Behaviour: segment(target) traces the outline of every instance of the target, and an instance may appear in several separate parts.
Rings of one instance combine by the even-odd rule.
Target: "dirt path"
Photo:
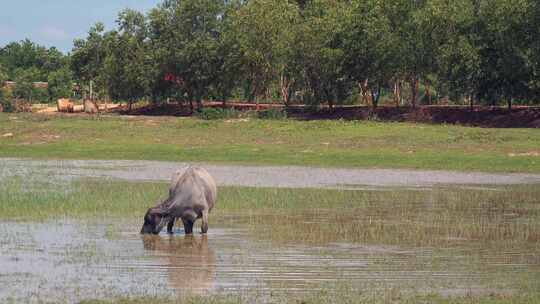
[[[504,174],[470,173],[443,171],[398,170],[388,169],[348,169],[326,168],[250,166],[226,165],[215,165],[203,164],[216,179],[219,185],[231,186],[276,187],[299,188],[347,188],[351,189],[377,187],[427,187],[437,185],[466,185],[471,186],[540,183],[540,174]],[[13,176],[25,176],[36,180],[53,179],[68,180],[87,177],[99,177],[135,181],[168,181],[176,169],[186,164],[184,163],[149,161],[101,160],[32,160],[5,158],[0,158],[0,180]]]

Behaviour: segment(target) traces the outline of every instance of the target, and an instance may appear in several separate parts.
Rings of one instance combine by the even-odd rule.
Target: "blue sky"
[[[0,47],[12,41],[18,41],[27,38],[37,43],[48,47],[55,46],[63,52],[71,51],[74,38],[84,38],[90,27],[95,23],[99,21],[106,25],[106,29],[110,29],[114,26],[118,12],[124,8],[130,8],[145,12],[154,7],[162,1],[158,0],[0,0]]]

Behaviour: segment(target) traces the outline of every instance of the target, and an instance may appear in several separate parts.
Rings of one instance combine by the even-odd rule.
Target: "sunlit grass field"
[[[475,128],[459,126],[357,121],[330,121],[262,120],[258,119],[205,121],[195,118],[99,116],[46,116],[35,114],[0,114],[0,157],[21,157],[47,159],[114,159],[190,161],[266,165],[300,165],[326,167],[399,168],[502,172],[540,172],[540,132],[535,129],[497,129]]]

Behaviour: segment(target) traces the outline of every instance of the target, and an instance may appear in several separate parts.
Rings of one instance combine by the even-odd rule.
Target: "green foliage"
[[[2,88],[4,84],[4,82],[8,80],[8,72],[6,68],[0,63],[0,88]]]
[[[104,42],[106,50],[107,50],[103,68],[103,77],[105,80],[105,88],[109,96],[114,100],[127,100],[131,102],[138,100],[150,94],[152,63],[149,53],[149,46],[146,40],[147,34],[147,23],[144,15],[138,12],[128,9],[120,13],[117,21],[120,32],[110,32],[105,35]]]
[[[12,94],[16,98],[25,100],[33,103],[42,102],[48,102],[49,96],[47,89],[37,87],[34,83],[40,80],[40,70],[34,67],[26,69],[17,69],[15,79],[16,84]]]
[[[244,69],[243,70],[244,76],[250,85],[250,95],[256,98],[263,96],[273,80],[280,79],[282,88],[288,87],[292,71],[295,67],[290,65],[295,51],[295,30],[300,20],[299,6],[289,1],[283,0],[256,0],[248,2],[235,11],[232,17],[232,26],[239,48]]]
[[[48,86],[49,96],[52,101],[54,101],[60,98],[68,98],[72,95],[73,87],[73,77],[71,71],[67,68],[63,68],[56,71],[49,73],[48,78]]]
[[[285,110],[281,109],[271,108],[271,109],[260,111],[258,113],[258,117],[261,119],[271,119],[275,120],[286,119],[287,117],[287,113]]]
[[[2,88],[4,89],[0,89],[0,108],[1,106],[3,112],[13,112],[15,109],[13,103],[13,96],[12,91],[6,88]]]
[[[345,61],[348,50],[344,46],[343,36],[345,32],[344,20],[349,16],[348,4],[334,1],[312,1],[303,6],[301,23],[296,27],[295,54],[294,61],[291,65],[295,66],[296,70],[293,76],[297,79],[296,84],[303,88],[303,102],[315,108],[320,104],[327,103],[331,106],[346,99],[353,85],[350,78],[346,73],[346,65],[349,65]]]
[[[103,23],[96,23],[89,31],[86,39],[75,39],[70,62],[73,73],[83,87],[84,93],[90,93],[90,86],[92,89],[92,93],[105,91],[105,76],[103,72],[105,59],[107,54],[107,50],[105,47],[105,40],[104,33],[105,29]]]
[[[223,50],[220,43],[220,28],[224,12],[223,1],[213,0],[190,0],[184,1],[174,0],[165,2],[149,14],[149,18],[151,26],[150,35],[156,57],[162,68],[158,76],[167,78],[165,86],[181,92],[180,99],[186,98],[190,101],[196,101],[200,104],[203,98],[207,97],[223,64],[219,52]]]
[[[15,80],[22,69],[23,70],[35,69],[35,81],[47,81],[48,74],[53,71],[60,69],[68,65],[68,58],[55,48],[53,47],[48,49],[42,46],[37,45],[29,40],[27,39],[20,42],[12,42],[0,49],[0,66],[3,66],[7,76],[5,80]]]
[[[196,115],[200,118],[204,120],[212,120],[225,119],[238,118],[241,114],[242,113],[233,109],[213,108],[205,108],[198,111],[197,111]]]
[[[0,49],[0,80],[13,80],[32,70],[32,81],[51,81],[50,99],[69,93],[69,68],[74,79],[83,89],[82,94],[131,101],[146,99],[157,102],[169,100],[202,104],[202,99],[226,101],[234,94],[249,100],[280,100],[287,105],[298,102],[316,107],[327,102],[329,106],[362,99],[376,107],[385,92],[393,92],[393,96],[385,97],[399,103],[406,97],[410,105],[434,102],[422,97],[421,87],[437,92],[437,97],[450,97],[458,103],[463,100],[494,104],[516,101],[529,104],[538,104],[540,96],[540,4],[533,0],[459,0],[453,1],[437,0],[415,1],[393,0],[324,0],[302,1],[271,0],[235,1],[203,0],[167,0],[146,14],[127,9],[119,13],[116,28],[106,32],[104,24],[98,23],[91,27],[86,38],[75,40],[71,56],[65,56],[56,49],[39,46],[28,40],[11,43]],[[33,96],[27,81],[15,91],[15,96]]]

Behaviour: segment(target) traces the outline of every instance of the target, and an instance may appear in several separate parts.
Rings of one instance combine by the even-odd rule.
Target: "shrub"
[[[11,91],[6,89],[0,89],[0,108],[1,108],[3,112],[13,112],[15,109],[13,102],[13,97]]]
[[[213,120],[224,119],[237,118],[240,116],[240,112],[233,109],[211,108],[202,108],[204,109],[198,111],[196,114],[199,118],[206,120]]]
[[[285,119],[287,118],[287,114],[285,110],[273,108],[270,109],[258,112],[258,117],[261,119],[275,119],[273,120]]]

